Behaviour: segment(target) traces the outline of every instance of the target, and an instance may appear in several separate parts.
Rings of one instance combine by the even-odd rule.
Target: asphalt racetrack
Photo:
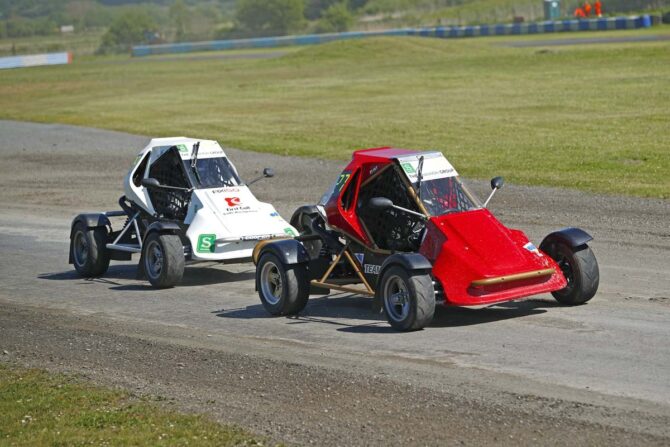
[[[666,445],[670,444],[670,201],[598,195],[566,190],[508,185],[494,197],[491,209],[508,226],[523,229],[537,244],[546,233],[565,226],[580,226],[595,236],[592,247],[601,267],[600,291],[591,302],[579,307],[559,307],[549,294],[479,310],[438,308],[433,324],[425,330],[402,334],[391,331],[382,315],[373,313],[368,299],[339,293],[313,298],[298,318],[270,318],[254,292],[254,265],[200,265],[188,267],[181,287],[158,291],[135,279],[135,263],[114,263],[104,278],[81,280],[67,262],[69,224],[78,212],[116,209],[124,175],[148,137],[77,127],[0,121],[2,163],[0,167],[0,361],[82,374],[96,382],[163,397],[178,408],[207,413],[219,421],[238,424],[280,442],[323,445],[566,445]],[[287,220],[298,205],[316,202],[345,163],[261,154],[230,149],[226,151],[244,178],[251,178],[266,165],[275,168],[276,177],[251,186],[259,199],[273,203]],[[487,192],[487,181],[469,182],[483,197]]]

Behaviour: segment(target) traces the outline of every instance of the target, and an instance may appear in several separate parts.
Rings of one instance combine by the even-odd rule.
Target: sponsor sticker
[[[226,193],[235,193],[240,192],[240,188],[234,187],[224,187],[226,188],[214,189],[210,192],[213,194]]]
[[[288,227],[284,229],[284,233],[290,236],[295,237],[296,235],[293,229],[289,227]]]
[[[198,241],[196,251],[200,253],[214,253],[216,244],[215,245],[216,238],[216,234],[203,234],[198,236]]]
[[[416,171],[412,165],[411,163],[405,162],[407,163],[402,163],[401,165],[404,171],[409,174],[415,174],[416,172]]]
[[[344,186],[351,175],[350,173],[344,173],[342,174],[341,174],[337,181],[336,186],[336,188],[335,188],[337,192],[341,191]]]
[[[241,236],[239,240],[242,241],[252,241],[265,240],[270,239],[274,237],[274,235],[270,234],[265,234],[263,235],[245,236]]]
[[[539,250],[532,242],[528,242],[528,243],[524,245],[524,248],[529,251],[533,253],[538,256],[542,256],[541,252]]]
[[[188,153],[189,151],[186,145],[182,144],[178,144],[177,147],[179,151],[179,152],[184,153]]]
[[[238,197],[224,197],[224,199],[226,202],[228,207],[233,207],[242,205],[241,204],[241,199]]]
[[[362,253],[354,253],[354,255],[358,261],[361,265],[364,263],[364,254]]]
[[[381,265],[365,264],[364,267],[364,272],[367,274],[379,275],[381,269]]]
[[[442,178],[457,176],[458,174],[451,164],[439,153],[429,154],[424,155],[424,159],[422,171],[422,180],[427,181]],[[417,156],[399,158],[400,165],[412,183],[416,182],[418,178],[419,157]]]
[[[275,211],[275,212],[270,213],[270,216],[273,217],[280,217],[279,213]]]

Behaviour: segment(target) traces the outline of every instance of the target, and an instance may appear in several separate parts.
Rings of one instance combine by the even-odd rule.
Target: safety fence
[[[163,54],[218,50],[224,50],[279,47],[317,44],[340,40],[357,39],[381,36],[417,36],[447,38],[512,35],[583,31],[634,29],[652,27],[652,17],[646,14],[641,16],[601,18],[577,20],[567,20],[525,23],[502,24],[471,26],[451,26],[423,28],[409,28],[362,32],[351,32],[274,37],[166,44],[133,46],[132,51],[132,56],[145,56]]]
[[[52,53],[28,55],[4,57],[0,57],[0,69],[4,69],[28,67],[36,66],[53,65],[68,64],[72,62],[72,54],[68,52],[61,53]]]

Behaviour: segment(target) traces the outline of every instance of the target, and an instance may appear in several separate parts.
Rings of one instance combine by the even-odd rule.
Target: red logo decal
[[[241,201],[239,197],[227,197],[223,199],[227,202],[228,207],[232,207],[240,205],[240,203]]]

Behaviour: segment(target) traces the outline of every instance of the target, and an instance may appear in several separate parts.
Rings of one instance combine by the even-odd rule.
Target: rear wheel
[[[276,316],[296,314],[303,310],[307,303],[309,295],[309,284],[306,266],[302,264],[292,265],[285,265],[274,253],[265,253],[260,258],[256,271],[259,296],[264,307],[269,313]]]
[[[567,286],[559,291],[551,292],[556,300],[563,304],[570,305],[577,305],[582,304],[588,301],[596,294],[599,283],[599,269],[597,261],[591,249],[586,245],[584,245],[574,248],[562,243],[556,243],[550,249],[548,253],[556,262],[560,268],[567,282]]]
[[[395,329],[401,331],[409,331],[421,329],[432,321],[435,309],[435,294],[431,277],[426,274],[414,274],[399,266],[394,266],[386,270],[379,284],[381,299],[388,322]]]
[[[71,244],[73,263],[76,270],[81,276],[88,277],[96,277],[105,273],[109,267],[110,259],[110,254],[106,247],[108,235],[107,229],[104,227],[89,228],[82,223],[79,223],[74,226]]]
[[[152,233],[144,240],[142,261],[145,273],[150,283],[157,288],[167,288],[172,287],[181,281],[183,276],[185,260],[183,246],[181,240],[178,235],[166,234]]]

